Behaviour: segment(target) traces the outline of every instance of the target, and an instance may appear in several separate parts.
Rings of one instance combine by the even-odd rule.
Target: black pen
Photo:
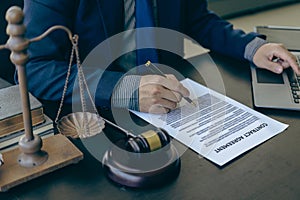
[[[150,62],[152,61],[147,61],[145,65],[146,67],[150,67],[148,68],[155,73],[157,73],[162,76],[166,78],[168,77],[157,67],[157,66],[152,63]],[[183,96],[184,99],[189,103],[196,107],[196,105],[189,97],[185,97]],[[149,66],[152,66],[154,69],[153,69]],[[156,72],[154,71],[155,68]]]

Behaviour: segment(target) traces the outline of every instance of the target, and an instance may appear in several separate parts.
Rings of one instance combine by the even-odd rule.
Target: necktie
[[[158,63],[158,56],[156,51],[154,48],[140,49],[144,46],[154,47],[155,42],[154,35],[154,29],[139,30],[138,28],[149,27],[154,27],[154,21],[153,12],[151,4],[151,0],[136,0],[136,7],[135,11],[136,25],[137,30],[136,33],[136,37],[137,59],[137,65],[141,65],[146,63],[149,60],[154,63]]]

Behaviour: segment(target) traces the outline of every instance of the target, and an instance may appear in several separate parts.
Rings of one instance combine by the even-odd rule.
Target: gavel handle
[[[127,135],[125,136],[133,137],[131,138],[137,137],[129,131],[123,128],[108,120],[102,117],[103,120],[107,123],[118,129],[124,133]]]

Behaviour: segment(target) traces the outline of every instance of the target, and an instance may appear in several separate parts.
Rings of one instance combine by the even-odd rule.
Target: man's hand
[[[174,75],[167,75],[167,78],[159,75],[147,75],[142,77],[140,82],[139,93],[139,108],[141,112],[146,112],[158,114],[162,113],[166,113],[173,109],[175,109],[182,98],[182,96],[189,97],[189,91],[176,79]]]
[[[272,43],[268,43],[263,45],[256,51],[256,52],[253,58],[253,63],[258,67],[267,69],[273,72],[278,74],[282,73],[283,70],[291,66],[296,73],[296,74],[300,75],[300,69],[296,61],[296,57],[292,54],[281,44]],[[278,58],[278,61],[276,62],[273,61],[274,58]]]

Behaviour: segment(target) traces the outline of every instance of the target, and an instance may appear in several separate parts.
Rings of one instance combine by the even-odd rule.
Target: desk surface
[[[11,189],[4,193],[0,193],[0,199],[24,199],[28,200],[35,199],[70,199],[74,200],[79,199],[151,199],[251,199],[299,199],[300,195],[300,159],[299,155],[300,147],[300,138],[299,129],[300,117],[299,112],[277,110],[259,109],[259,111],[273,118],[290,125],[286,131],[269,140],[236,159],[224,167],[220,168],[209,161],[199,156],[194,152],[190,150],[186,151],[181,158],[181,170],[178,178],[169,184],[158,188],[150,189],[132,189],[118,186],[110,182],[105,176],[99,161],[95,158],[81,145],[79,141],[74,141],[85,154],[85,158],[77,164],[69,166],[38,178]],[[242,62],[222,57],[218,55],[212,55],[222,75],[226,91],[226,95],[248,106],[253,108],[250,79],[250,71],[247,63]],[[197,77],[190,76],[196,80]]]

